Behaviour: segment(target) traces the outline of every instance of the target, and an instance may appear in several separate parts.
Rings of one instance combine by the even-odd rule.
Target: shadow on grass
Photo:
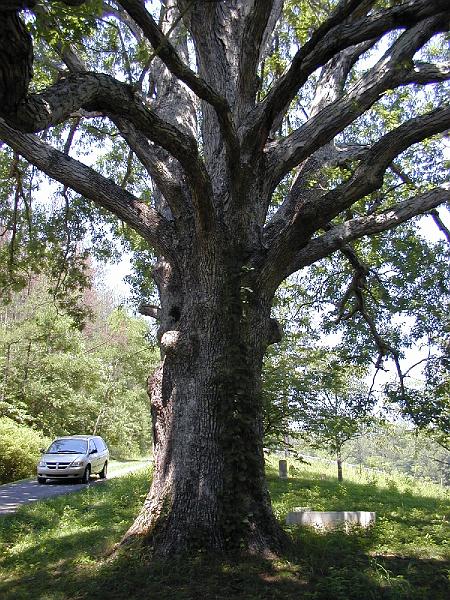
[[[343,508],[375,510],[383,517],[391,519],[368,531],[356,530],[348,536],[340,531],[322,534],[306,528],[292,528],[292,547],[285,555],[274,561],[246,556],[222,559],[201,554],[162,562],[151,560],[144,550],[124,550],[113,560],[104,560],[105,553],[120,537],[131,521],[147,489],[146,476],[136,475],[127,479],[111,481],[105,486],[95,486],[74,498],[61,498],[29,508],[3,520],[0,551],[0,599],[8,600],[268,600],[281,598],[288,600],[445,600],[449,597],[447,574],[449,566],[443,561],[390,555],[379,550],[383,534],[399,515],[406,521],[409,511],[416,510],[416,516],[426,521],[439,507],[441,501],[433,498],[406,496],[397,490],[387,490],[355,483],[340,485],[328,480],[292,479],[285,481],[269,477],[273,503],[280,515],[294,506],[311,504],[311,500],[324,503],[311,508],[338,510]],[[2,559],[2,548],[8,550]]]
[[[110,561],[96,564],[78,564],[72,568],[67,562],[55,563],[51,561],[39,571],[18,580],[12,579],[0,586],[0,596],[6,600],[145,600],[326,600],[447,600],[448,592],[444,564],[434,561],[367,556],[359,537],[330,534],[322,535],[305,530],[296,540],[289,555],[271,561],[249,556],[230,558],[226,560],[199,555],[194,558],[173,559],[166,562],[152,561],[143,553],[124,553]],[[97,542],[94,535],[80,535],[77,544],[89,545]]]
[[[295,561],[301,571],[309,573],[309,588],[312,594],[305,597],[318,600],[445,600],[449,597],[448,576],[449,563],[444,561],[411,557],[403,558],[397,556],[377,555],[371,551],[376,535],[375,531],[365,531],[356,529],[348,535],[340,531],[321,533],[309,528],[297,528],[294,533],[294,547],[290,561]]]
[[[273,560],[244,556],[221,560],[203,556],[192,558],[172,560],[166,563],[151,561],[144,556],[122,556],[103,568],[96,580],[95,585],[86,597],[120,600],[127,598],[138,600],[150,599],[155,600],[270,600],[274,599],[299,600],[446,600],[449,593],[445,564],[438,561],[411,559],[402,560],[395,557],[377,557],[366,554],[366,538],[360,535],[346,535],[340,532],[321,534],[305,528],[294,539],[292,548],[286,555]]]
[[[149,559],[144,556],[133,556],[121,555],[110,564],[104,566],[96,581],[95,585],[86,597],[103,598],[107,595],[108,599],[117,600],[128,598],[135,600],[151,599],[156,600],[222,600],[235,599],[250,600],[302,598],[308,582],[300,577],[294,567],[255,557],[233,557],[222,559],[202,555],[174,559],[164,562]],[[123,577],[124,573],[128,574],[126,581]]]

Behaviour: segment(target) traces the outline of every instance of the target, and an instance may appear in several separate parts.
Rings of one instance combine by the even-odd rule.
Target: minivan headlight
[[[40,460],[38,464],[38,467],[45,467],[46,465],[46,463],[42,460]]]
[[[76,460],[72,462],[71,466],[76,467],[84,466],[84,461],[82,460]]]

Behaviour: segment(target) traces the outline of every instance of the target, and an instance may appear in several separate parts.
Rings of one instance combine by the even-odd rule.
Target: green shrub
[[[9,418],[5,417],[0,417],[0,484],[9,482],[35,475],[36,465],[40,455],[40,448],[48,445],[49,440],[38,432],[25,425],[20,425]]]

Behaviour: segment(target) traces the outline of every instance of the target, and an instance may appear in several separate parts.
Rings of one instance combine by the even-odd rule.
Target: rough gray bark
[[[21,99],[26,95],[28,86],[32,76],[32,65],[33,55],[31,37],[15,11],[7,12],[0,12],[0,51],[2,58],[0,65],[0,104],[6,112],[13,111]]]
[[[446,29],[449,13],[446,0],[414,0],[376,11],[371,1],[343,0],[294,57],[291,65],[258,103],[258,68],[281,13],[281,0],[231,0],[205,3],[176,0],[162,2],[159,22],[146,10],[144,0],[122,0],[106,9],[108,16],[127,26],[138,41],[147,40],[157,57],[143,69],[153,82],[152,93],[143,91],[143,76],[127,83],[102,73],[88,72],[72,48],[60,48],[61,58],[70,73],[38,94],[28,92],[31,58],[31,42],[15,9],[26,6],[20,1],[0,16],[0,28],[14,28],[14,46],[22,55],[21,68],[14,67],[14,53],[5,53],[0,71],[0,106],[0,138],[43,172],[118,216],[135,230],[159,255],[153,274],[160,296],[160,306],[143,305],[142,312],[158,318],[162,363],[149,382],[154,433],[155,471],[150,494],[125,540],[144,539],[161,556],[198,547],[218,551],[245,546],[258,552],[278,551],[287,540],[272,514],[264,476],[260,382],[263,355],[269,345],[280,340],[279,328],[269,314],[276,289],[286,276],[335,252],[353,240],[392,228],[408,219],[438,206],[450,197],[445,188],[430,189],[387,210],[345,219],[345,211],[367,194],[381,187],[385,172],[401,151],[450,127],[450,110],[443,106],[406,122],[371,146],[341,147],[334,139],[390,89],[413,83],[424,85],[450,79],[449,67],[414,62],[415,53],[435,34]],[[152,207],[94,170],[32,135],[76,116],[87,119],[92,114],[109,118],[150,175],[157,189]],[[268,138],[275,125],[281,123],[293,98],[315,70],[321,66],[323,77],[307,121],[287,137]],[[347,79],[358,56],[388,32],[401,27],[404,31],[374,67],[350,85]],[[357,164],[352,175],[337,188],[327,191],[309,183],[325,166],[338,165],[348,159]],[[293,169],[297,174],[290,192],[269,220],[269,209],[276,185]],[[189,65],[188,37],[195,51],[198,70]],[[9,67],[16,80],[12,86],[7,78]],[[67,0],[66,4],[81,4],[83,0]]]

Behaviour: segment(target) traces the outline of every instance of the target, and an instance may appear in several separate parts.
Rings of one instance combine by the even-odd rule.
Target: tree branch
[[[284,4],[284,0],[272,0],[272,6],[271,13],[268,19],[260,46],[259,62],[263,61],[270,53],[270,43],[271,37],[274,32],[282,14]]]
[[[104,177],[89,167],[46,144],[34,136],[20,132],[11,128],[4,120],[0,118],[0,137],[12,148],[44,173],[111,212],[125,222],[153,245],[164,256],[176,264],[174,252],[175,242],[175,233],[171,224],[167,221],[155,210],[149,207],[134,196],[117,185],[111,180]]]
[[[327,255],[336,249],[330,250],[303,265],[299,263],[299,256],[304,257],[303,249],[308,249],[314,255],[318,239],[328,241],[331,237],[310,239],[314,232],[329,226],[330,221],[358,200],[382,186],[385,172],[396,156],[413,144],[447,129],[450,125],[450,107],[441,107],[432,112],[408,121],[384,136],[366,152],[364,157],[352,176],[347,181],[321,196],[307,194],[299,200],[289,221],[285,226],[271,237],[272,242],[259,265],[261,286],[272,294],[281,282],[294,271]],[[408,218],[423,212],[420,204],[412,214],[408,210],[408,205],[402,204],[400,214],[406,211]],[[375,219],[366,222],[374,226],[379,223],[379,215],[373,214],[362,219]],[[426,203],[426,210],[433,208],[445,200],[438,200],[435,205]],[[363,231],[351,238],[364,236],[367,232]],[[349,222],[355,225],[360,224],[359,219]],[[446,190],[438,189],[440,194],[448,194]],[[382,212],[381,224],[386,222]],[[436,194],[431,199],[436,201]],[[383,226],[381,230],[390,228]]]
[[[296,253],[292,261],[285,269],[283,273],[279,273],[279,282],[289,275],[330,255],[352,241],[368,235],[373,235],[396,227],[415,216],[423,214],[450,200],[450,189],[442,188],[435,188],[429,191],[419,194],[381,213],[363,217],[356,217],[342,224],[334,226],[325,233],[312,239],[309,243]]]
[[[173,75],[185,83],[198,97],[207,102],[215,109],[225,141],[231,151],[237,151],[239,146],[230,108],[225,98],[219,95],[213,88],[186,65],[181,59],[175,49],[154,20],[152,16],[146,9],[143,0],[117,0],[141,28],[145,36],[149,40],[158,56]]]
[[[212,192],[210,180],[204,164],[199,155],[196,140],[192,137],[159,117],[139,100],[130,87],[107,75],[87,72],[73,74],[55,84],[40,94],[32,94],[20,103],[14,113],[2,114],[10,126],[25,132],[37,132],[64,121],[67,117],[80,108],[101,111],[112,119],[118,116],[129,121],[142,133],[177,159],[182,166],[191,189],[194,207],[197,212],[199,231],[207,231],[215,222],[212,204]]]
[[[328,20],[315,31],[308,42],[297,52],[288,70],[276,83],[266,98],[249,117],[245,142],[249,147],[258,149],[263,147],[275,119],[290,103],[299,89],[319,66],[327,63],[334,55],[348,47],[376,38],[391,30],[403,27],[409,27],[428,17],[448,11],[448,4],[446,0],[411,0],[388,9],[376,11],[355,20],[349,18],[358,8],[360,2],[349,0],[342,0]]]
[[[321,110],[341,96],[343,94],[346,81],[351,70],[362,54],[370,49],[377,41],[377,39],[373,39],[348,48],[336,55],[322,68],[319,79],[313,102],[310,108],[310,118],[316,116]]]
[[[71,74],[38,94],[31,94],[21,101],[16,110],[8,112],[1,108],[1,115],[12,127],[25,132],[38,132],[65,121],[71,114],[80,108],[114,114],[128,119],[143,131],[148,138],[163,147],[189,168],[194,166],[186,161],[188,153],[197,153],[196,140],[185,134],[172,125],[159,118],[154,112],[143,105],[129,86],[107,75],[89,72]]]
[[[382,337],[379,332],[375,321],[368,310],[365,296],[365,292],[368,291],[367,280],[367,276],[370,271],[369,267],[362,262],[350,244],[346,243],[340,249],[343,254],[348,260],[353,267],[354,273],[350,284],[340,304],[339,309],[338,323],[342,320],[348,320],[359,314],[368,327],[379,353],[376,365],[376,374],[381,367],[382,361],[387,354],[391,354],[395,364],[400,381],[402,394],[406,402],[404,383],[405,376],[402,372],[400,364],[400,352]],[[345,306],[348,300],[353,297],[355,304],[349,312],[344,313]],[[375,375],[370,389],[366,399],[370,399],[375,380]]]
[[[433,64],[416,61],[413,66],[409,74],[406,75],[401,85],[408,84],[426,84],[446,81],[450,79],[450,62]]]
[[[175,217],[192,213],[190,202],[185,197],[184,189],[180,183],[184,176],[178,163],[162,149],[150,144],[146,136],[136,129],[131,122],[119,117],[114,117],[113,121],[118,128],[122,136],[150,175],[161,193],[168,203],[172,213]],[[58,44],[55,48],[71,72],[86,72],[87,70],[84,64],[70,47]],[[135,36],[141,31],[136,25],[133,29],[133,22],[124,10],[117,11],[108,5],[104,4],[104,9],[109,11],[119,20],[132,29]],[[96,116],[102,116],[101,112]],[[173,110],[171,116],[173,117]]]
[[[155,319],[156,320],[160,320],[161,316],[161,308],[158,306],[145,303],[142,303],[138,308],[138,312],[143,315],[151,317]]]
[[[0,110],[13,110],[27,92],[28,86],[32,76],[33,51],[32,40],[24,24],[15,12],[8,11],[1,13],[0,24]]]
[[[442,67],[422,68],[410,61],[416,52],[432,35],[441,30],[445,24],[441,17],[433,17],[422,22],[403,33],[373,68],[356,82],[346,94],[323,108],[292,134],[272,146],[267,158],[272,174],[274,188],[285,174],[317,149],[330,141],[375,103],[386,90],[410,83],[424,84],[450,79],[450,71]]]
[[[328,221],[350,206],[357,200],[381,187],[385,171],[396,157],[413,144],[444,131],[450,127],[450,107],[443,106],[433,111],[407,121],[384,136],[370,148],[350,179],[328,193],[321,199],[319,208],[322,213],[327,211]],[[309,211],[304,207],[299,208],[298,214],[304,219]]]
[[[447,241],[450,245],[450,231],[440,217],[438,211],[436,210],[431,210],[430,213],[436,225],[446,238]]]
[[[450,125],[450,107],[442,107],[420,117],[409,120],[383,137],[369,149],[351,177],[345,182],[319,197],[315,195],[307,195],[298,202],[290,220],[280,232],[274,237],[265,259],[274,273],[284,271],[284,265],[289,264],[294,253],[308,243],[313,233],[326,226],[340,213],[348,208],[355,202],[382,186],[384,173],[396,156],[412,145],[447,129]]]
[[[357,161],[363,158],[365,153],[370,147],[368,144],[336,144],[334,147],[334,151],[332,155],[327,163],[332,166],[342,166],[354,161]]]
[[[139,132],[133,125],[124,119],[115,118],[114,122],[118,128],[122,136],[130,147],[134,152],[151,177],[168,204],[174,217],[177,218],[185,218],[192,213],[192,208],[189,199],[185,197],[185,192],[182,183],[179,165],[172,158],[172,164],[169,156],[160,148],[150,145],[146,137]],[[179,178],[175,177],[178,171]]]
[[[244,106],[253,105],[255,100],[258,87],[257,66],[260,58],[261,48],[270,17],[275,10],[276,13],[280,3],[278,0],[254,0],[252,7],[247,16],[242,38],[238,87],[238,96]]]
[[[112,6],[106,2],[103,2],[103,16],[112,16],[118,21],[125,25],[139,44],[142,41],[144,37],[141,30],[134,21],[128,14],[128,13],[119,6],[117,8]]]
[[[367,277],[370,271],[369,267],[359,259],[358,255],[349,243],[340,248],[341,253],[344,255],[353,267],[353,275],[350,283],[339,305],[337,323],[343,320],[348,320],[354,316],[357,312],[366,313],[366,305],[364,293],[367,289]],[[352,298],[354,301],[354,306],[349,309],[347,313],[344,312],[347,304]]]

